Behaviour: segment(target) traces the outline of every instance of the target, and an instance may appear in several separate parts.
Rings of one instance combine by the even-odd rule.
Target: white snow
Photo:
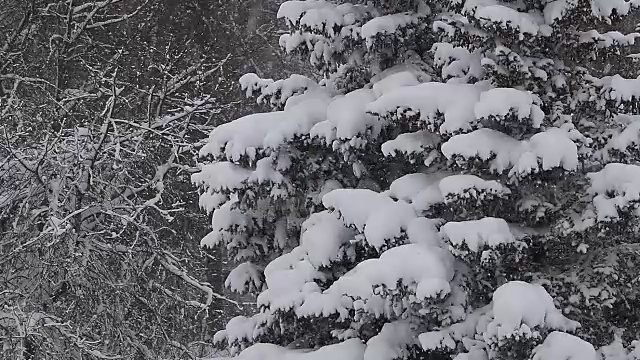
[[[255,171],[253,171],[248,179],[248,181],[260,184],[265,182],[278,183],[282,183],[285,181],[284,177],[281,172],[276,169],[277,165],[276,160],[270,157],[266,157],[261,159],[256,162],[256,167]]]
[[[490,5],[486,6],[479,6],[475,12],[474,17],[481,20],[481,23],[488,24],[496,23],[500,24],[502,28],[515,30],[520,33],[520,37],[522,40],[524,34],[536,35],[541,32],[548,34],[549,29],[541,29],[541,26],[544,25],[544,21],[541,16],[537,16],[533,13],[526,13],[501,5]]]
[[[310,131],[310,136],[323,138],[327,144],[331,144],[335,139],[350,139],[360,134],[364,134],[367,129],[378,126],[380,127],[378,119],[370,114],[366,113],[365,108],[367,104],[375,100],[375,96],[373,91],[368,89],[359,89],[342,96],[335,98],[329,105],[327,109],[327,117],[326,121],[317,123]]]
[[[228,239],[229,234],[227,230],[233,227],[240,231],[246,228],[248,219],[246,215],[234,207],[237,202],[237,197],[235,197],[223,204],[213,212],[212,221],[212,231],[201,240],[201,246],[206,247],[212,247],[219,244],[223,240]]]
[[[251,340],[254,338],[256,327],[264,318],[263,314],[259,313],[249,318],[244,316],[238,316],[233,318],[226,324],[225,329],[217,332],[214,336],[214,342],[218,343],[226,340],[229,345],[236,341]]]
[[[342,222],[335,215],[326,211],[312,214],[302,225],[301,238],[301,247],[304,248],[308,261],[317,268],[323,266],[328,266],[331,262],[339,259],[339,248],[350,240],[354,238],[355,234],[353,230],[346,228]]]
[[[245,183],[249,178],[252,172],[252,171],[230,162],[222,161],[201,166],[201,171],[192,175],[190,180],[196,185],[205,187],[210,190],[218,192],[224,190],[232,191],[244,187]]]
[[[392,360],[406,358],[409,354],[406,348],[410,345],[414,344],[416,335],[413,331],[409,323],[400,321],[393,322],[384,324],[379,334],[369,339],[364,355],[364,360]]]
[[[337,35],[334,32],[336,28],[352,25],[358,21],[360,21],[371,11],[370,7],[363,5],[356,5],[348,3],[341,4],[337,6],[326,1],[325,6],[319,6],[312,9],[308,9],[300,19],[300,24],[314,30],[327,32],[330,37]]]
[[[598,18],[610,18],[614,10],[620,15],[624,16],[628,14],[632,8],[640,7],[640,1],[636,0],[590,0],[591,6],[591,14]],[[546,4],[544,11],[545,23],[550,24],[563,18],[572,10],[579,6],[579,0],[555,0]]]
[[[634,79],[626,79],[617,74],[616,75],[604,77],[596,81],[595,84],[601,86],[607,99],[616,101],[618,104],[624,101],[631,101],[633,98],[640,99],[640,78]]]
[[[575,171],[578,166],[577,146],[570,137],[572,135],[564,129],[554,128],[550,128],[543,132],[533,135],[528,142],[528,152],[536,155],[542,164],[542,170],[550,170],[554,168],[559,167],[569,171]],[[533,171],[539,167],[523,168],[521,161],[519,164],[518,173],[527,173]]]
[[[477,157],[483,160],[488,160],[495,156],[491,164],[491,169],[499,173],[503,172],[511,168],[517,160],[513,157],[517,153],[521,142],[498,131],[486,128],[482,128],[470,133],[457,135],[453,137],[442,145],[441,149],[443,153],[447,158],[451,159],[454,155],[461,156],[466,159]]]
[[[321,0],[304,0],[302,1],[286,1],[281,4],[277,14],[278,19],[283,18],[293,23],[300,21],[306,25],[311,26],[319,26],[324,23],[331,27],[335,24],[340,25],[349,25],[354,24],[355,20],[363,16],[372,9],[366,6],[349,4],[335,5],[329,1]]]
[[[297,22],[301,17],[304,13],[312,9],[327,7],[333,5],[327,1],[321,0],[302,0],[300,1],[286,1],[280,5],[279,9],[277,13],[277,18],[284,18],[292,22]]]
[[[310,196],[314,203],[318,204],[322,204],[322,199],[325,195],[334,190],[343,188],[341,183],[333,179],[330,179],[325,181],[321,187],[318,192],[310,194]]]
[[[371,47],[373,43],[373,39],[379,34],[391,34],[396,32],[399,28],[406,27],[409,25],[420,23],[423,17],[422,15],[413,13],[400,13],[396,14],[393,14],[376,17],[366,23],[362,27],[361,34],[362,38],[366,40],[367,47]]]
[[[511,244],[517,242],[511,231],[506,221],[502,219],[489,217],[477,220],[458,222],[449,222],[442,226],[441,231],[442,237],[458,250],[464,243],[472,253],[484,250],[485,245],[492,248],[505,244]]]
[[[602,360],[636,360],[640,359],[640,341],[636,340],[631,342],[630,346],[626,349],[622,339],[616,335],[613,342],[598,349],[598,353]]]
[[[423,217],[418,217],[409,222],[406,232],[410,243],[421,244],[426,246],[443,247],[442,239],[441,238],[438,227],[443,224],[443,220],[437,219],[431,219]]]
[[[640,201],[640,166],[617,163],[609,163],[601,171],[587,174],[591,184],[589,190],[594,196],[593,203],[596,210],[598,221],[607,221],[619,218],[618,210],[624,210],[630,206]],[[613,197],[609,197],[612,192]]]
[[[376,210],[388,206],[392,206],[394,201],[385,194],[366,189],[336,189],[326,194],[322,200],[324,206],[328,209],[337,211],[345,224],[355,226],[358,230],[363,231],[370,214]]]
[[[382,153],[386,156],[395,156],[399,153],[407,155],[418,153],[422,153],[426,151],[435,149],[441,140],[439,135],[429,131],[424,130],[411,133],[404,133],[399,135],[394,139],[383,143],[381,147]]]
[[[361,35],[362,23],[376,15],[375,7],[369,5],[345,3],[338,5],[322,0],[312,0],[308,1],[288,1],[282,4],[278,13],[278,18],[285,18],[291,32],[281,35],[279,41],[280,45],[288,54],[299,47],[305,47],[310,53],[310,64],[315,65],[328,63],[335,64],[334,54],[340,50],[344,39],[351,38],[360,39]]]
[[[505,187],[497,181],[493,180],[485,180],[473,175],[454,175],[442,179],[439,184],[439,188],[446,201],[448,197],[458,196],[459,197],[480,197],[480,194],[485,193],[490,193],[500,196],[504,196],[511,193],[509,189]]]
[[[418,85],[402,87],[394,91],[385,94],[368,106],[367,110],[375,114],[384,115],[389,114],[394,115],[400,110],[411,110],[419,113],[421,119],[430,123],[435,123],[439,114],[444,115],[444,121],[439,128],[440,133],[449,133],[461,130],[469,130],[476,118],[472,107],[479,99],[482,86],[467,84],[453,84],[433,82],[429,82]]]
[[[352,226],[364,233],[367,243],[376,248],[380,248],[389,240],[399,238],[413,219],[417,217],[415,210],[410,204],[404,201],[394,201],[386,194],[364,189],[336,189],[323,197],[323,204],[329,209],[337,212],[346,226]]]
[[[609,18],[613,14],[614,10],[617,14],[622,16],[628,14],[632,7],[640,7],[640,1],[636,0],[591,0],[591,6],[593,15],[599,17]]]
[[[199,197],[199,206],[203,209],[209,214],[223,204],[228,200],[226,195],[220,193],[214,192],[215,193],[203,192]]]
[[[387,289],[393,291],[401,284],[413,291],[418,301],[434,298],[442,297],[450,292],[449,282],[453,277],[453,261],[448,251],[439,248],[427,246],[420,244],[408,244],[392,248],[386,251],[377,259],[371,259],[361,262],[352,270],[341,277],[321,294],[311,294],[297,311],[298,316],[321,315],[326,316],[336,312],[346,316],[347,309],[361,309],[376,316],[384,316],[389,317],[393,310],[392,304],[385,300],[386,295],[375,289],[382,285]]]
[[[416,195],[431,185],[438,183],[443,176],[439,174],[412,173],[403,176],[393,181],[389,189],[385,193],[394,198],[406,201],[411,202]]]
[[[460,318],[461,322],[456,322],[447,327],[436,329],[420,334],[418,338],[422,347],[427,350],[443,349],[446,350],[455,349],[456,345],[463,344],[468,353],[460,353],[453,359],[464,360],[488,360],[484,349],[486,345],[481,341],[482,337],[482,333],[491,319],[491,304],[475,310],[468,314],[464,314],[464,310],[461,310],[464,315]]]
[[[279,257],[270,262],[266,267],[264,272],[267,285],[267,289],[262,292],[258,297],[257,302],[258,306],[269,306],[270,310],[274,311],[279,309],[288,310],[302,303],[305,297],[308,293],[319,292],[320,289],[315,280],[325,280],[323,274],[316,269],[310,262],[305,259],[306,252],[304,248],[298,247],[289,252]]]
[[[445,202],[445,198],[439,188],[439,183],[434,183],[421,191],[414,196],[412,200],[412,206],[418,211],[429,211],[432,207]]]
[[[402,87],[409,86],[414,86],[419,84],[417,77],[412,72],[408,71],[400,71],[389,75],[374,83],[372,89],[375,96],[377,98],[387,93]]]
[[[613,135],[607,144],[604,150],[607,151],[616,150],[625,153],[629,147],[632,147],[640,145],[640,115],[623,117],[628,118],[628,123],[622,131]],[[623,116],[617,116],[616,119],[618,122],[622,122],[621,119]]]
[[[485,27],[494,24],[501,28],[515,31],[519,36],[523,40],[524,34],[536,35],[540,34],[545,36],[550,34],[551,30],[545,23],[544,17],[535,12],[528,12],[519,11],[516,6],[508,3],[495,0],[455,0],[459,3],[464,3],[463,12],[465,15],[472,16],[479,20]]]
[[[554,22],[563,18],[567,15],[567,13],[577,7],[579,0],[557,0],[549,2],[545,6],[544,11],[544,16],[546,24],[553,24]]]
[[[453,358],[453,360],[489,360],[489,358],[485,350],[481,349],[472,349],[468,352],[462,353],[460,353]]]
[[[454,340],[449,333],[442,331],[433,331],[431,332],[423,333],[419,335],[420,345],[425,349],[433,350],[442,349],[453,350],[456,348],[456,344]]]
[[[437,67],[442,67],[441,72],[441,77],[449,83],[457,82],[458,83],[468,83],[471,78],[481,79],[485,73],[482,67],[482,60],[484,57],[481,52],[476,52],[470,53],[469,50],[463,47],[455,47],[450,43],[435,43],[432,48],[434,63]]]
[[[487,118],[491,116],[504,117],[512,111],[520,121],[531,120],[533,128],[540,128],[545,115],[540,107],[541,101],[539,97],[531,92],[510,88],[495,88],[482,93],[479,101],[474,108],[475,114],[478,119]]]
[[[358,339],[350,339],[340,343],[325,346],[313,351],[292,350],[272,344],[262,343],[256,344],[244,350],[234,359],[239,360],[325,360],[329,359],[334,360],[364,360],[365,345]]]
[[[216,157],[224,156],[231,161],[238,161],[243,155],[255,160],[256,151],[267,148],[276,148],[287,140],[291,140],[296,135],[307,134],[313,125],[326,119],[326,110],[332,98],[322,90],[309,90],[304,94],[289,99],[283,111],[252,114],[219,126],[212,131],[206,144],[200,151],[200,156],[212,155]]]
[[[450,175],[446,172],[439,172],[437,173],[427,174],[419,173],[406,175],[394,181],[386,193],[390,196],[411,203],[416,211],[425,211],[438,204],[448,202],[453,196],[472,197],[482,200],[486,194],[490,193],[501,197],[509,194],[510,190],[494,180],[485,180],[472,175]]]
[[[318,87],[317,83],[303,75],[293,74],[288,78],[275,81],[271,79],[262,79],[253,73],[249,73],[242,76],[239,81],[242,89],[246,91],[247,98],[255,91],[260,90],[260,94],[257,98],[257,103],[263,103],[267,97],[279,95],[279,98],[272,99],[271,104],[276,105],[285,104],[287,99],[296,94],[302,93],[308,89]]]
[[[259,290],[262,286],[262,273],[260,268],[249,262],[245,262],[235,267],[228,275],[225,281],[225,287],[226,287],[233,291],[241,293],[246,289],[247,284],[252,284]]]
[[[314,43],[318,43],[322,39],[321,35],[313,34],[305,32],[305,33],[296,32],[291,34],[287,33],[283,34],[279,37],[279,46],[288,54],[292,52],[300,46],[305,45],[307,49],[311,50],[315,50],[314,47],[315,47]],[[324,54],[324,49],[319,49],[322,55]]]
[[[450,38],[454,36],[456,31],[456,27],[455,27],[446,21],[446,20],[450,20],[443,16],[442,15],[443,20],[437,20],[433,21],[432,25],[432,29],[434,33],[440,33],[445,34]]]
[[[628,126],[636,122],[640,121],[640,115],[619,114],[615,116],[614,120],[616,123]]]
[[[534,349],[532,360],[595,360],[599,359],[593,346],[589,343],[575,336],[559,331],[554,331],[547,335],[543,343]]]
[[[445,200],[439,187],[440,181],[451,174],[447,172],[436,172],[427,174],[422,173],[408,174],[397,179],[392,183],[389,189],[385,193],[392,197],[411,203],[416,211],[424,211],[429,209],[434,205],[443,203]]]
[[[370,82],[375,88],[377,83],[382,83],[376,87],[382,93],[376,94],[378,97],[387,93],[400,87],[409,86],[414,86],[422,83],[431,81],[432,77],[423,66],[424,64],[419,61],[415,62],[409,59],[407,61],[399,63],[393,66],[375,74],[370,80]],[[402,73],[408,73],[412,75],[399,75]],[[413,76],[417,81],[417,83],[411,80]]]
[[[493,294],[493,319],[488,325],[484,340],[490,342],[507,338],[518,335],[530,336],[532,330],[537,327],[566,331],[574,331],[580,324],[564,317],[554,304],[553,299],[542,286],[519,281],[511,281],[499,287]]]
[[[568,171],[575,171],[578,166],[577,146],[570,138],[571,134],[564,129],[550,128],[543,132],[533,135],[529,140],[519,141],[495,130],[484,128],[469,133],[457,135],[442,145],[441,149],[444,155],[450,159],[457,155],[465,159],[471,159],[477,157],[483,160],[490,160],[490,170],[500,173],[510,170],[510,175],[524,176],[528,174],[560,167]]]
[[[605,48],[613,46],[627,46],[634,45],[636,38],[640,37],[640,33],[623,34],[617,31],[611,31],[601,34],[596,30],[590,30],[588,31],[579,33],[579,41],[582,43],[587,43],[596,42],[599,48]]]
[[[269,305],[270,310],[281,309],[287,310],[302,303],[308,294],[321,292],[315,280],[325,280],[325,277],[318,269],[340,259],[344,253],[340,248],[354,238],[356,232],[345,227],[343,223],[333,214],[327,211],[312,214],[303,224],[302,227],[300,245],[290,252],[279,257],[269,263],[265,269],[265,277],[268,288],[258,296],[258,305]]]
[[[402,231],[406,231],[411,221],[417,217],[414,208],[409,204],[403,201],[398,201],[389,204],[380,209],[374,209],[367,219],[364,229],[366,240],[370,245],[376,248],[382,247],[387,240],[401,237]]]
[[[274,83],[274,79],[266,79],[260,78],[257,74],[253,73],[247,73],[240,77],[239,82],[242,90],[245,90],[247,98],[251,97],[254,91],[262,90],[263,89]]]

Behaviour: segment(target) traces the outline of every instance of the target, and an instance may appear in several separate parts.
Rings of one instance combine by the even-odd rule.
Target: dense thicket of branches
[[[273,61],[273,49],[263,46],[268,32],[260,19],[268,7],[255,1],[43,0],[3,0],[0,13],[0,357],[12,359],[123,358],[191,357],[207,354],[207,328],[240,308],[238,304],[217,294],[220,263],[215,252],[201,253],[197,242],[205,228],[206,217],[198,215],[196,195],[189,182],[195,145],[217,124],[247,108],[234,90],[237,74],[246,71],[246,56],[263,56],[262,64]]]

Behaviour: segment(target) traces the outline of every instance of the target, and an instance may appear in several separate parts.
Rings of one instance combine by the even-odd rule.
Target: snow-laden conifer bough
[[[276,81],[247,74],[240,81],[247,94],[272,107],[271,112],[250,115],[216,128],[201,151],[203,166],[192,178],[202,189],[201,206],[212,214],[212,232],[202,240],[202,246],[224,246],[239,264],[226,281],[232,290],[259,293],[255,316],[234,318],[214,339],[240,360],[343,360],[444,359],[627,360],[640,359],[640,225],[640,68],[631,55],[638,33],[624,33],[627,16],[638,16],[639,0],[380,0],[350,4],[317,0],[284,2],[278,14],[290,28],[279,40],[285,52],[306,57],[323,76],[319,82],[299,75]]]

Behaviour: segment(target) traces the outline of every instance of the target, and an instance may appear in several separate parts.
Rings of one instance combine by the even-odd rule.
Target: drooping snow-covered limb
[[[230,299],[216,292],[208,285],[199,281],[191,276],[183,270],[177,267],[174,263],[175,261],[173,256],[165,251],[165,259],[159,259],[160,263],[168,270],[182,279],[192,286],[197,288],[202,291],[207,295],[207,299],[205,303],[201,304],[191,301],[188,303],[193,304],[197,304],[204,310],[208,308],[212,303],[214,297],[228,302],[233,304],[239,308],[242,306],[236,301]]]

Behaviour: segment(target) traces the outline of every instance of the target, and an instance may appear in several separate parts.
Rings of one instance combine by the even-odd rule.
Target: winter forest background
[[[367,1],[179,0],[0,0],[0,359],[86,359],[393,360],[397,359],[454,360],[640,360],[640,55],[640,0],[373,0]]]

